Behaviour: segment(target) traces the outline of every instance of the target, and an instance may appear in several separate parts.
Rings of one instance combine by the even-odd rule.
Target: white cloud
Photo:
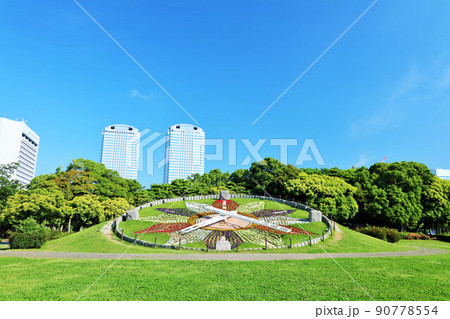
[[[366,165],[368,161],[367,157],[363,154],[361,154],[359,158],[359,160],[355,166],[358,167],[364,166]]]
[[[143,100],[148,100],[155,97],[155,94],[151,93],[147,95],[140,93],[137,89],[133,89],[131,90],[130,91],[130,96],[134,98],[139,98]]]

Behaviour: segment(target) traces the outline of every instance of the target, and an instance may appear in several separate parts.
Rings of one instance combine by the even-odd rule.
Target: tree
[[[337,177],[322,176],[315,174],[309,175],[303,172],[299,172],[297,178],[288,180],[284,184],[288,196],[305,203],[319,210],[338,221],[344,221],[354,217],[359,209],[356,201],[353,196],[356,192],[357,188],[345,182],[341,179]]]
[[[47,228],[39,223],[31,217],[29,217],[24,220],[21,220],[17,222],[14,226],[14,230],[15,232],[24,233],[43,233],[47,232]]]
[[[87,171],[69,170],[71,171],[62,172],[56,177],[54,181],[57,186],[64,194],[66,200],[72,200],[74,197],[86,195],[94,193],[96,187],[94,183],[98,181],[92,176],[91,172]]]
[[[68,206],[71,207],[68,223],[69,224],[74,226],[74,228],[86,227],[91,226],[105,220],[105,214],[104,209],[102,205],[99,200],[99,197],[95,195],[85,195],[76,197],[68,203]]]
[[[19,163],[13,163],[9,164],[0,164],[0,213],[6,205],[8,198],[13,195],[20,190],[21,186],[20,182],[17,180],[13,180],[12,177],[19,166]]]
[[[277,160],[272,158],[266,158],[262,161],[258,162],[254,162],[249,169],[249,183],[252,188],[252,192],[256,194],[260,194],[270,196],[277,196],[280,190],[277,178],[283,176],[283,169],[285,165]]]
[[[132,207],[128,202],[128,201],[123,198],[115,198],[113,199],[108,199],[102,202],[101,205],[103,209],[104,213],[104,216],[106,220],[113,218],[119,215],[124,213],[128,210],[132,208]]]
[[[140,190],[134,194],[130,201],[131,205],[136,206],[134,207],[153,201],[155,198],[151,196],[148,190]]]
[[[426,185],[422,194],[421,198],[423,209],[422,215],[420,223],[422,228],[427,229],[434,229],[438,233],[440,233],[441,228],[445,226],[448,222],[449,218],[450,204],[446,192],[444,181],[438,178],[439,177],[434,177],[431,185]]]
[[[63,208],[65,204],[64,195],[60,191],[45,195],[36,193],[19,192],[12,196],[8,199],[7,206],[1,214],[0,219],[6,225],[10,227],[20,221],[31,217],[39,223],[52,227],[59,227],[63,224],[65,217]]]
[[[176,197],[174,193],[172,191],[170,184],[164,183],[162,184],[153,184],[151,185],[149,190],[148,191],[150,196],[154,198],[154,199],[158,199],[171,198]]]
[[[398,162],[389,164],[383,163],[378,163],[371,166],[369,170],[372,175],[373,184],[382,189],[386,192],[386,197],[389,203],[379,221],[387,226],[415,230],[420,224],[425,203],[422,197],[424,190],[431,186],[435,179],[433,175],[426,165],[413,162]]]
[[[102,199],[123,197],[131,200],[134,194],[142,189],[142,186],[136,181],[123,178],[115,171],[106,168],[104,164],[97,163],[91,160],[81,158],[72,161],[72,163],[68,165],[66,172],[72,171],[73,170],[90,172],[95,180],[95,187],[94,193]]]

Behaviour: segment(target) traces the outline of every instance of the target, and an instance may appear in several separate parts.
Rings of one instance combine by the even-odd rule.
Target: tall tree
[[[357,188],[349,184],[337,177],[324,176],[315,174],[309,175],[301,171],[296,178],[284,182],[286,191],[289,197],[308,204],[310,206],[322,211],[322,212],[338,221],[344,221],[354,217],[359,209],[356,201],[353,197],[357,190]]]
[[[9,198],[8,201],[7,206],[0,215],[0,220],[10,227],[19,221],[31,217],[39,223],[52,227],[60,227],[64,222],[65,218],[64,211],[65,201],[63,193],[58,191],[44,195],[37,193],[21,192],[17,193]]]
[[[19,166],[19,163],[12,163],[10,164],[0,164],[0,213],[5,206],[9,197],[13,195],[20,190],[21,186],[20,182],[12,179],[12,177]]]

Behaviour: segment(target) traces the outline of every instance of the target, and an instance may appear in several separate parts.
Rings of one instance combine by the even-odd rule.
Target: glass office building
[[[136,128],[126,125],[109,125],[103,131],[103,140],[101,154],[101,163],[105,165],[107,168],[118,172],[120,176],[124,178],[137,180],[140,143],[140,133]]]
[[[35,175],[40,139],[38,135],[31,130],[24,121],[16,121],[4,118],[0,118],[0,164],[9,164],[17,161],[20,164],[18,168],[15,172],[12,178],[17,180],[24,185],[28,185]]]
[[[169,183],[176,179],[185,179],[195,173],[204,174],[205,143],[205,134],[203,130],[196,126],[188,124],[178,124],[172,126],[167,130],[166,141],[164,175],[164,182]]]

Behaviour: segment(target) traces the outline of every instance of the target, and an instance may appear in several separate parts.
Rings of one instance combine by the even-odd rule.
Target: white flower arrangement
[[[189,217],[185,216],[181,216],[173,214],[163,214],[159,215],[153,216],[142,217],[138,220],[144,221],[148,221],[156,223],[187,223]]]
[[[309,221],[304,219],[291,217],[288,215],[284,215],[286,216],[282,216],[262,217],[258,218],[263,221],[278,225],[287,225],[304,223],[308,223]]]
[[[247,229],[245,230],[241,230],[235,231],[238,235],[243,241],[260,245],[264,245],[267,237],[268,247],[285,246],[281,236],[277,234],[268,232],[261,231],[254,229]]]
[[[202,229],[198,229],[196,230],[191,232],[185,235],[182,235],[181,240],[182,240],[182,244],[187,243],[201,242],[211,231]],[[180,236],[178,233],[171,233],[170,236],[171,236],[167,243],[169,245],[179,244],[178,243]]]
[[[212,206],[210,204],[206,204],[193,202],[186,202],[185,204],[187,209],[188,209],[197,213],[202,213],[211,211],[206,207]]]
[[[246,213],[250,214],[257,211],[264,209],[264,202],[250,202],[239,206],[237,210],[237,211]]]

